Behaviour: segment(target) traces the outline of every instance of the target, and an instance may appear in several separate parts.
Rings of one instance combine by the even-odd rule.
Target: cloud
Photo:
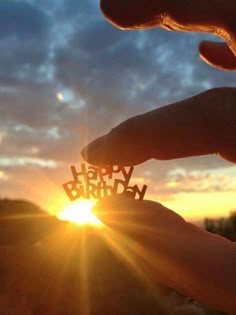
[[[6,157],[2,156],[0,160],[0,167],[27,167],[32,165],[35,166],[43,168],[56,168],[57,164],[57,162],[52,160],[44,160],[39,158],[29,157],[23,157],[25,156],[19,157]]]
[[[89,27],[74,29],[74,34],[65,46],[59,48],[55,53],[55,59],[56,79],[66,86],[72,88],[77,96],[87,99],[92,114],[96,115],[101,108],[109,112],[110,121],[120,121],[127,117],[186,98],[215,86],[226,85],[232,85],[235,80],[233,74],[223,73],[204,64],[197,55],[198,41],[208,36],[200,34],[179,34],[158,30],[131,32],[123,32],[116,29],[103,20],[92,20]],[[98,130],[104,125],[101,119],[101,124],[97,123]]]
[[[61,15],[65,16],[66,18],[70,19],[74,17],[79,17],[84,16],[89,17],[89,15],[94,14],[96,14],[98,10],[98,6],[99,6],[98,2],[93,0],[83,0],[79,1],[75,0],[69,0],[65,2],[64,2],[60,9]]]
[[[184,168],[173,168],[165,171],[159,178],[151,173],[148,177],[144,182],[148,185],[148,194],[153,195],[157,195],[159,199],[172,200],[173,196],[180,194],[187,193],[203,193],[232,192],[235,190],[236,184],[236,167],[234,166],[230,168],[228,172],[224,169],[220,169],[216,170],[212,169],[207,169],[197,170],[193,168],[192,170],[187,170]]]
[[[42,64],[47,61],[49,50],[50,20],[46,13],[41,10],[37,7],[22,1],[0,1],[0,44],[1,48],[0,53],[0,81],[6,84],[8,81],[16,79],[23,81],[30,78],[30,81],[35,80],[40,74]]]
[[[49,21],[46,16],[41,10],[34,6],[26,2],[20,1],[8,0],[10,1],[0,1],[0,38],[3,39],[3,38],[16,37],[23,40],[33,39],[36,35],[38,38],[44,38],[48,30],[49,25]]]
[[[8,156],[8,159],[22,157],[33,159],[39,158],[40,159],[52,159],[56,161],[63,161],[69,163],[72,157],[75,159],[79,157],[78,150],[79,146],[78,139],[80,138],[78,134],[67,131],[67,133],[64,129],[53,126],[49,128],[43,128],[33,129],[27,126],[23,125],[17,125],[14,129],[9,127],[9,131],[5,132],[5,136],[3,140],[1,145],[4,150],[4,156]],[[0,165],[3,158],[4,157],[0,157]],[[77,151],[77,157],[75,156]]]
[[[6,126],[11,127],[13,132],[16,125],[25,125],[34,128],[45,126],[50,126],[54,122],[56,113],[58,109],[57,105],[58,103],[56,97],[56,91],[53,85],[47,84],[37,84],[33,83],[23,84],[18,81],[11,85],[2,88],[2,93],[0,93],[0,107],[1,115],[0,117],[1,127]]]

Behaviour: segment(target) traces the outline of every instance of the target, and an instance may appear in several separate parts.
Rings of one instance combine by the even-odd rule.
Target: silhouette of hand
[[[206,232],[184,221],[180,216],[157,203],[149,201],[139,201],[126,198],[113,198],[102,200],[96,207],[97,215],[106,225],[121,232],[121,235],[127,236],[137,243],[134,247],[140,251],[135,257],[135,261],[140,264],[160,282],[200,301],[233,315],[236,309],[236,287],[232,279],[236,278],[236,245],[221,237]],[[160,159],[168,159],[215,153],[232,162],[236,162],[236,88],[219,88],[210,90],[189,99],[131,118],[110,131],[107,135],[100,138],[91,143],[83,150],[82,154],[90,163],[100,165],[112,164],[119,165],[133,165],[141,163],[151,158]]]
[[[157,27],[161,27],[169,30],[195,32],[205,32],[212,33],[221,37],[227,42],[222,43],[206,41],[201,43],[199,47],[199,52],[202,59],[209,64],[223,69],[236,70],[236,22],[235,15],[236,9],[235,0],[212,0],[208,1],[200,0],[180,0],[178,1],[170,0],[101,0],[101,8],[106,18],[113,24],[122,29],[143,29]]]
[[[82,152],[82,156],[89,162],[93,164],[104,164],[135,165],[152,158],[161,159],[167,159],[214,153],[219,154],[226,159],[236,163],[236,151],[235,147],[236,133],[235,119],[236,115],[236,89],[232,88],[213,89],[181,102],[152,111],[132,118],[122,123],[105,136],[100,138],[89,144]],[[142,29],[159,26],[172,30],[187,31],[202,31],[216,34],[224,38],[227,43],[202,42],[200,46],[200,55],[208,63],[223,69],[236,70],[236,21],[235,17],[236,7],[235,0],[228,0],[226,4],[221,0],[212,0],[208,2],[196,0],[182,0],[178,1],[168,0],[101,0],[101,8],[108,21],[123,29]]]
[[[149,201],[138,201],[123,197],[112,197],[99,202],[96,207],[97,214],[106,225],[127,237],[126,246],[131,243],[130,252],[135,252],[136,260],[155,276],[157,280],[183,293],[231,314],[236,311],[236,287],[233,280],[236,276],[236,245],[221,237],[206,232],[197,227],[186,222],[175,213],[157,203]],[[183,101],[128,119],[113,129],[106,135],[95,140],[82,150],[82,155],[89,163],[97,165],[120,165],[125,166],[136,165],[153,158],[162,160],[209,154],[218,154],[223,158],[236,163],[236,88],[216,88]],[[101,0],[101,7],[104,14],[110,22],[123,29],[142,29],[159,26],[170,30],[206,32],[212,33],[224,38],[227,43],[202,42],[199,48],[200,56],[209,64],[223,69],[236,70],[236,42],[235,1],[213,0],[209,2],[181,0],[177,1],[169,0]]]
[[[162,160],[209,154],[218,154],[222,157],[232,162],[236,162],[236,88],[216,88],[171,105],[162,107],[152,111],[134,117],[125,121],[112,130],[106,135],[95,140],[82,150],[82,155],[89,163],[99,165],[136,165],[153,158]]]
[[[121,199],[111,198],[98,205],[97,216],[110,227],[116,227],[125,235],[138,242],[145,259],[144,268],[153,274],[158,281],[196,299],[221,310],[232,314],[236,312],[236,287],[232,279],[236,279],[236,245],[220,237],[203,231],[187,223],[176,214],[157,203],[146,201],[139,201],[126,198]],[[107,135],[100,138],[91,143],[83,150],[82,154],[90,163],[100,165],[112,164],[119,165],[133,165],[141,163],[151,158],[160,159],[168,159],[214,153],[232,162],[236,162],[236,88],[220,88],[211,90],[186,100],[131,118],[110,131]],[[139,226],[143,227],[139,233]]]
[[[236,287],[234,281],[236,274],[235,266],[236,264],[236,245],[230,241],[214,234],[209,233],[187,222],[174,212],[162,206],[161,204],[147,200],[143,201],[136,200],[126,197],[117,196],[115,197],[109,197],[98,202],[94,209],[95,213],[108,227],[108,240],[110,236],[115,244],[118,253],[123,253],[129,262],[139,269],[142,268],[143,272],[154,278],[159,282],[166,286],[173,288],[184,295],[193,297],[199,301],[215,308],[231,314],[235,313],[236,307]]]

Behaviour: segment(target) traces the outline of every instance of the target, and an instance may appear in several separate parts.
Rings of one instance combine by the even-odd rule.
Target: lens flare
[[[58,218],[61,220],[65,221],[69,221],[76,224],[81,225],[91,225],[100,227],[104,224],[93,214],[92,209],[96,201],[86,200],[81,200],[81,201],[74,203],[71,204],[67,206],[58,214]]]

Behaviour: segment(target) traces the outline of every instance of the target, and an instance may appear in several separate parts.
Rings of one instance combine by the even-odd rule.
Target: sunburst
[[[58,215],[58,219],[65,221],[69,221],[76,224],[81,225],[90,225],[99,227],[103,226],[103,224],[94,214],[92,210],[93,206],[95,205],[96,201],[88,200],[83,200],[67,205]]]

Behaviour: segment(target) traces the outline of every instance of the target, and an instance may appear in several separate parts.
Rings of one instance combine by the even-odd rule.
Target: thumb
[[[200,44],[199,49],[199,53],[201,58],[207,63],[212,66],[225,70],[236,70],[236,57],[233,53],[232,51],[226,43],[204,41]]]
[[[179,228],[182,229],[182,225],[186,222],[183,218],[173,211],[165,207],[159,203],[147,200],[140,201],[135,199],[120,195],[104,198],[98,201],[93,210],[94,214],[106,225],[109,227],[114,228],[121,230],[132,231],[133,229],[136,236],[138,231],[142,233],[146,231],[147,233],[147,229],[153,229],[153,232],[170,230],[172,231]]]

